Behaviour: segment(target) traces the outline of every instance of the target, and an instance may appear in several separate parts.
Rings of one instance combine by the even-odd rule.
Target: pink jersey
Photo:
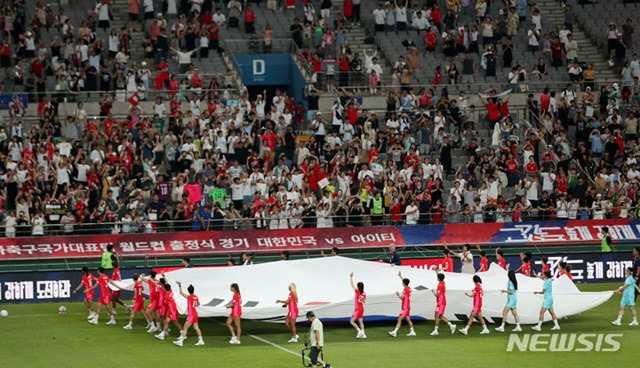
[[[190,317],[197,317],[198,313],[196,309],[196,305],[199,305],[199,298],[194,294],[190,294],[187,299],[187,312]]]
[[[410,303],[411,289],[409,286],[405,286],[404,291],[403,289],[402,309],[405,310],[410,310]]]
[[[234,317],[241,317],[242,315],[242,302],[241,297],[239,293],[234,293],[232,301],[232,311],[231,315]]]
[[[474,309],[479,309],[482,305],[483,294],[483,290],[481,284],[480,285],[479,283],[475,285],[474,292],[475,292],[474,297]]]
[[[453,260],[450,256],[446,256],[444,260],[444,268],[446,271],[447,272],[454,272],[454,264]]]
[[[486,272],[488,269],[488,259],[485,255],[485,257],[482,257],[480,261],[480,268],[479,272]]]
[[[358,290],[356,288],[355,292],[355,296],[354,300],[355,304],[355,310],[364,310],[364,305],[363,305],[366,300],[366,293],[362,293]]]
[[[110,295],[110,290],[108,286],[109,280],[110,282],[109,276],[105,274],[101,274],[98,279],[98,282],[100,290],[101,295]]]
[[[133,298],[135,302],[143,302],[144,300],[144,298],[142,294],[143,289],[143,285],[141,281],[136,281],[134,284],[134,296]]]
[[[293,315],[297,316],[299,313],[298,307],[297,304],[294,293],[292,292],[290,292],[289,297],[288,309],[289,315]]]
[[[446,304],[446,285],[444,281],[438,283],[437,290],[437,303],[440,304]]]
[[[94,274],[88,273],[82,276],[82,283],[85,289],[85,290],[90,289],[93,284],[95,280]]]
[[[149,289],[149,298],[150,300],[154,300],[157,299],[158,294],[157,289],[157,287],[153,279],[148,279],[147,282]]]
[[[119,268],[113,268],[113,271],[111,279],[114,281],[119,281],[121,280],[121,276]]]

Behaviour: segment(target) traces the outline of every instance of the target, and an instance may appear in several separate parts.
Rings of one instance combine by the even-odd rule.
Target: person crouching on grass
[[[187,287],[189,295],[185,294],[182,289],[182,283],[178,280],[177,283],[180,295],[187,299],[187,313],[188,315],[183,328],[178,339],[172,343],[178,346],[183,346],[183,342],[187,337],[187,332],[192,325],[198,337],[198,340],[196,346],[206,345],[203,340],[201,331],[198,324],[198,314],[196,308],[200,306],[199,298],[194,293],[195,290],[192,284]]]
[[[398,272],[398,276],[402,281],[403,289],[403,293],[396,292],[397,297],[402,300],[402,308],[401,312],[398,317],[396,326],[394,330],[389,332],[389,336],[396,337],[399,329],[402,323],[402,320],[405,319],[410,328],[410,332],[406,336],[416,336],[414,329],[413,324],[410,317],[410,309],[411,305],[410,298],[412,289],[409,286],[410,280],[407,278],[403,278],[401,272]]]
[[[475,286],[471,293],[464,293],[469,297],[473,298],[473,308],[470,314],[468,323],[465,327],[459,330],[462,334],[467,335],[469,329],[472,324],[475,317],[477,316],[483,328],[480,334],[489,334],[490,332],[486,326],[486,322],[482,315],[482,303],[483,297],[482,280],[478,275],[474,275],[473,279]]]
[[[632,313],[633,319],[629,326],[638,326],[637,315],[635,308],[634,296],[636,289],[640,292],[640,287],[636,285],[633,276],[633,269],[628,267],[625,271],[626,278],[625,283],[616,291],[622,295],[622,299],[621,299],[618,317],[615,321],[612,322],[613,325],[620,326],[622,318],[624,314],[625,307],[628,307]]]
[[[231,313],[227,319],[226,324],[232,336],[231,340],[228,342],[231,344],[240,344],[241,330],[242,302],[240,291],[237,283],[231,283],[230,289],[234,294],[231,302],[226,305],[226,307],[231,309]],[[235,325],[235,332],[233,326],[233,325]]]

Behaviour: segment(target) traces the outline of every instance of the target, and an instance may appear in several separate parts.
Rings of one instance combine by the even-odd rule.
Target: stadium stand
[[[32,108],[24,110],[19,101],[8,102],[0,134],[1,220],[7,236],[91,233],[123,233],[190,230],[350,226],[452,222],[520,221],[529,219],[630,217],[636,214],[639,172],[636,168],[640,63],[631,56],[639,42],[634,38],[633,21],[640,8],[617,0],[587,4],[546,0],[533,4],[521,0],[489,3],[464,0],[430,1],[401,4],[367,1],[330,1],[178,2],[79,0],[67,5],[17,0],[2,6],[3,42],[1,49],[4,93],[25,93]],[[260,100],[244,86],[233,63],[233,48],[243,44],[265,53],[292,42],[308,82],[304,101],[271,90]],[[379,192],[383,200],[383,222],[374,219],[374,199]],[[429,53],[424,39],[430,26],[436,43],[435,49]],[[371,70],[384,75],[374,87]],[[99,105],[99,113],[87,113],[87,104]],[[481,23],[476,42],[471,30]],[[406,31],[402,26],[403,12],[407,17]],[[426,28],[418,34],[411,25]]]

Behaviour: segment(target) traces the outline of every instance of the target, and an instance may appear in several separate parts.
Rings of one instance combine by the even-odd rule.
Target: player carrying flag
[[[402,320],[405,319],[410,327],[410,331],[406,336],[416,336],[412,322],[410,316],[411,303],[410,300],[412,290],[409,286],[410,280],[402,277],[401,271],[398,272],[398,276],[402,281],[403,289],[403,293],[396,292],[397,297],[402,300],[402,309],[397,320],[396,326],[394,330],[389,332],[389,336],[396,337],[399,329],[402,323]]]
[[[179,338],[175,341],[173,343],[178,346],[183,346],[183,342],[187,337],[187,332],[192,325],[196,332],[198,339],[196,346],[200,346],[205,345],[203,340],[201,331],[198,324],[198,314],[196,308],[200,306],[199,298],[194,293],[194,289],[193,285],[189,285],[187,289],[189,295],[185,294],[182,289],[180,281],[176,281],[179,288],[179,292],[183,297],[187,299],[187,313],[188,315],[182,331],[181,330]]]

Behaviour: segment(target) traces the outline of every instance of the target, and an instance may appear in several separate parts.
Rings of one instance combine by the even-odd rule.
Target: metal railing
[[[107,234],[124,234],[169,233],[183,231],[204,231],[208,230],[231,231],[241,231],[255,229],[274,229],[315,228],[389,226],[406,226],[451,223],[481,223],[512,222],[517,218],[517,222],[557,220],[557,209],[541,210],[537,209],[521,210],[506,209],[502,210],[490,210],[448,213],[445,206],[438,210],[425,213],[419,213],[417,218],[410,217],[404,213],[398,214],[383,213],[375,216],[369,212],[357,215],[342,215],[332,214],[323,216],[273,217],[267,214],[263,220],[252,217],[242,218],[228,218],[204,220],[198,218],[187,220],[172,219],[160,221],[134,219],[129,223],[107,221],[91,223],[84,222],[71,224],[45,223],[43,227],[45,236],[61,236]],[[33,225],[27,224],[8,229],[5,227],[1,233],[7,237],[22,237],[33,236]],[[605,219],[634,218],[639,207],[629,207],[626,211],[626,216],[622,217],[620,211],[611,211],[612,207],[605,214]],[[581,219],[583,210],[587,211],[592,219],[594,210],[580,208],[575,211],[567,211],[571,217],[561,218],[567,220]]]

